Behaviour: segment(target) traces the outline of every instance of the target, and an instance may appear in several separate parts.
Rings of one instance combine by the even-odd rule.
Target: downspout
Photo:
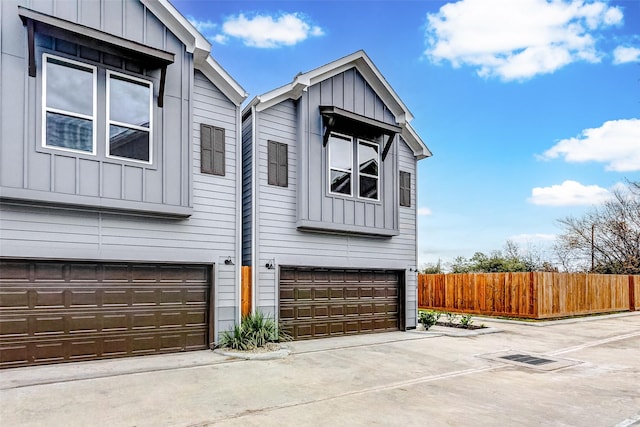
[[[243,210],[242,201],[242,184],[243,180],[242,167],[242,131],[241,106],[237,104],[236,109],[236,188],[236,253],[235,257],[236,261],[236,267],[235,269],[237,288],[236,302],[237,306],[236,321],[239,325],[242,317],[242,304],[241,300],[242,290],[242,215]],[[237,142],[240,141],[239,148]]]
[[[257,200],[257,152],[258,154],[256,133],[257,125],[256,108],[252,105],[251,110],[252,123],[251,121],[251,151],[252,155],[251,160],[251,299],[251,312],[255,314],[256,308],[256,297],[258,260],[256,258],[258,253],[256,244],[257,242],[257,208],[256,204]]]

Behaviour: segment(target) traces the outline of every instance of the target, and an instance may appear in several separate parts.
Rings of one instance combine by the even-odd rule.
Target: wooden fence
[[[251,291],[252,287],[251,278],[251,266],[242,266],[241,289],[241,311],[242,317],[247,316],[251,311],[251,304],[252,296]]]
[[[418,279],[418,302],[420,308],[490,315],[540,319],[610,312],[640,310],[640,276],[563,273],[532,272],[530,273],[481,273],[459,274],[419,274]]]

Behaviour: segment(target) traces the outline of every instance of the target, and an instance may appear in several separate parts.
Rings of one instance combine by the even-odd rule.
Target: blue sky
[[[610,191],[626,179],[640,180],[640,0],[613,1],[546,0],[373,1],[232,1],[170,0],[213,43],[212,56],[250,93],[250,98],[290,82],[297,73],[307,71],[363,48],[416,117],[411,123],[435,155],[419,162],[418,183],[419,264],[450,261],[455,257],[502,248],[507,239],[545,252],[561,229],[555,220],[570,215],[578,216],[605,199]]]

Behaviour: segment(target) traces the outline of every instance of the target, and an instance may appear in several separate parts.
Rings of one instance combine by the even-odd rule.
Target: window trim
[[[370,139],[362,138],[338,132],[331,131],[328,138],[327,149],[327,165],[326,169],[328,172],[327,180],[328,194],[332,196],[337,196],[355,199],[370,202],[381,202],[382,177],[381,144]],[[351,141],[350,160],[352,169],[350,171],[338,168],[331,167],[331,137],[335,135]],[[364,173],[360,174],[359,153],[359,148],[360,144],[377,147],[378,163],[378,177]],[[334,170],[351,174],[351,185],[349,194],[335,192],[331,191],[331,171]],[[377,198],[371,198],[360,195],[360,176],[363,176],[377,179]]]
[[[355,137],[337,132],[331,132],[328,139],[328,166],[327,170],[329,171],[327,182],[328,180],[328,188],[329,194],[338,196],[347,197],[354,197],[354,179],[353,160],[354,158],[353,153],[353,149]],[[333,135],[336,135],[342,139],[349,139],[351,144],[350,157],[350,163],[352,167],[351,171],[339,168],[332,167],[331,162],[331,145],[331,139]],[[349,194],[333,192],[331,189],[331,171],[334,170],[351,174],[350,186],[350,190]]]
[[[356,153],[357,157],[357,161],[358,193],[358,198],[366,200],[375,201],[380,201],[380,191],[381,169],[381,163],[380,159],[381,155],[380,150],[380,144],[373,142],[369,140],[365,139],[356,138],[357,144]],[[377,177],[366,173],[361,173],[360,168],[360,151],[359,149],[361,144],[369,146],[374,147],[377,154],[378,170]],[[360,180],[360,176],[364,176],[370,178],[376,178],[376,190],[377,198],[372,198],[361,195]]]
[[[141,164],[149,165],[153,164],[154,147],[153,138],[153,102],[154,90],[152,81],[136,77],[120,72],[109,69],[106,69],[105,80],[105,142],[106,146],[105,151],[105,157],[107,158],[128,161]],[[111,100],[110,93],[111,76],[113,75],[121,77],[121,80],[136,82],[148,85],[149,91],[149,128],[112,120],[110,116],[110,104]],[[147,161],[114,155],[110,154],[110,126],[113,125],[141,131],[145,131],[149,133],[149,160]]]
[[[42,91],[41,102],[41,125],[42,129],[41,146],[43,148],[88,155],[97,156],[97,94],[98,67],[97,66],[44,52],[42,55]],[[93,85],[92,91],[93,103],[92,102],[93,116],[88,116],[83,114],[47,107],[47,66],[49,58],[53,59],[62,63],[68,63],[84,69],[91,70]],[[47,144],[47,113],[49,112],[83,119],[92,120],[92,151],[87,151],[50,145]]]

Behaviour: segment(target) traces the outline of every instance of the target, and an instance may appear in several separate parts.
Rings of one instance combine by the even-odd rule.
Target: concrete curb
[[[253,352],[233,351],[229,350],[219,349],[214,350],[214,354],[215,353],[228,357],[246,360],[272,360],[281,359],[285,358],[291,354],[291,350],[286,346],[280,346],[280,349],[275,351],[261,352]]]
[[[432,326],[428,331],[416,330],[411,330],[410,332],[419,334],[423,335],[436,336],[463,337],[476,336],[495,333],[502,332],[502,330],[496,328],[490,327],[472,330],[468,330],[460,328],[455,328],[443,326]]]
[[[588,322],[600,320],[612,319],[624,317],[636,316],[640,316],[640,311],[633,312],[624,312],[611,314],[595,315],[586,316],[562,319],[537,320],[533,321],[496,318],[479,316],[474,316],[474,320],[493,323],[502,323],[538,327],[545,327],[568,324]]]

